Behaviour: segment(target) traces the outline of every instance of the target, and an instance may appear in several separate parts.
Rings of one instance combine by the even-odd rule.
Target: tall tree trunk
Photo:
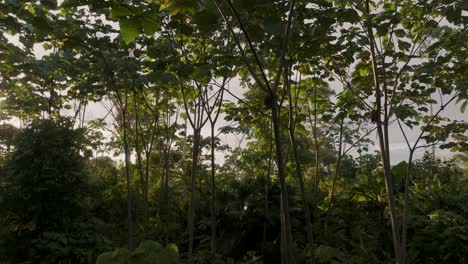
[[[132,213],[131,190],[131,183],[130,168],[129,170],[130,164],[130,156],[127,135],[127,127],[126,108],[126,104],[122,109],[123,134],[124,147],[125,165],[125,173],[127,185],[127,214],[128,236],[128,247],[130,250],[133,249],[133,232]],[[127,94],[125,99],[127,102]]]
[[[378,133],[379,143],[382,155],[382,161],[384,169],[384,177],[386,190],[388,198],[387,199],[390,211],[390,216],[392,231],[392,236],[396,263],[399,264],[401,263],[401,242],[399,232],[399,226],[396,209],[395,202],[395,197],[393,187],[393,181],[390,168],[390,164],[388,162],[388,158],[386,157],[385,140],[381,125],[378,125],[377,131]]]
[[[280,129],[281,124],[280,121],[279,109],[277,97],[276,95],[272,94],[273,103],[271,104],[273,125],[276,149],[277,162],[278,166],[278,172],[280,181],[281,193],[281,234],[282,240],[281,244],[282,256],[282,264],[294,263],[294,255],[293,251],[291,225],[290,220],[288,200],[288,192],[286,180],[284,159],[282,147],[282,143]]]
[[[135,134],[134,138],[135,148],[137,160],[138,173],[139,175],[141,188],[143,199],[142,198],[143,204],[143,216],[144,220],[145,224],[148,218],[148,183],[146,182],[145,177],[143,171],[142,159],[141,154],[140,135],[139,137],[140,129],[139,117],[136,100],[136,94],[134,91],[133,95],[133,99],[135,116]]]
[[[381,99],[382,95],[380,87],[375,50],[375,42],[373,36],[373,29],[368,25],[367,31],[369,39],[370,47],[375,90],[376,104],[377,130],[383,165],[385,185],[387,194],[387,199],[390,211],[390,216],[392,231],[392,236],[395,258],[397,264],[401,264],[401,244],[399,226],[395,202],[395,197],[393,187],[393,181],[391,173],[391,168],[389,154],[388,116],[384,115],[384,122],[382,122],[381,113],[382,115],[382,108]],[[369,8],[369,0],[366,0],[366,11],[368,18],[370,13]],[[387,109],[384,109],[384,113],[387,114]],[[387,106],[386,102],[384,106]]]
[[[320,172],[319,157],[319,150],[320,146],[318,142],[318,133],[317,129],[318,129],[317,123],[318,115],[317,109],[318,111],[317,102],[317,86],[315,86],[314,89],[314,120],[313,127],[315,150],[315,177],[314,182],[316,194],[318,193],[319,187],[319,176]]]
[[[422,130],[414,143],[412,147],[399,121],[398,122],[400,128],[410,151],[408,162],[407,170],[405,178],[405,184],[404,201],[402,221],[402,228],[401,233],[402,238],[401,245],[401,262],[402,264],[406,263],[407,251],[406,253],[407,241],[407,218],[409,207],[409,187],[411,179],[411,171],[413,163],[413,158],[419,142],[422,138],[429,126],[444,109],[454,100],[460,95],[457,93],[449,99],[446,103],[442,105],[437,112],[433,116],[431,112],[431,118]],[[433,155],[434,158],[434,152]]]
[[[216,217],[215,212],[216,214],[215,205],[216,190],[215,183],[215,139],[214,141],[215,128],[213,122],[211,125],[211,182],[210,186],[211,190],[211,204],[210,208],[211,214],[211,253],[214,255],[216,251]]]
[[[329,213],[328,213],[332,207],[333,202],[334,198],[334,192],[336,184],[337,177],[338,177],[341,164],[342,157],[343,157],[342,153],[343,145],[343,129],[344,117],[341,121],[340,126],[339,144],[338,153],[338,157],[335,171],[334,173],[332,185],[330,194],[330,198],[327,213],[327,217]]]
[[[196,128],[194,131],[194,143],[192,153],[192,160],[191,169],[190,176],[191,174],[190,183],[190,200],[188,216],[188,221],[189,243],[189,262],[192,262],[193,251],[194,239],[194,233],[195,199],[195,188],[196,176],[198,156],[199,152],[200,136],[200,128]]]
[[[270,140],[270,144],[269,155],[267,172],[265,186],[265,206],[264,210],[266,215],[269,210],[269,190],[271,183],[271,177],[270,179],[271,171],[271,167],[273,151],[273,145],[271,142],[271,138]],[[262,248],[263,254],[265,248],[267,229],[267,221],[266,217],[265,217],[263,229],[262,244]]]
[[[295,102],[292,94],[290,80],[289,82],[288,69],[290,67],[285,67],[284,74],[285,86],[287,89],[289,101],[289,128],[288,130],[294,157],[296,169],[296,175],[299,183],[302,200],[303,204],[306,226],[307,237],[307,241],[309,245],[313,245],[313,235],[309,205],[309,201],[308,196],[305,190],[305,186],[301,164],[297,147],[298,143],[295,137],[296,122],[297,112],[298,111],[297,104],[297,95]]]
[[[306,224],[307,240],[310,245],[313,245],[313,234],[311,220],[311,216],[305,187],[302,170],[299,158],[299,156],[297,148],[297,142],[295,138],[294,137],[294,132],[290,132],[290,138],[294,155],[296,168],[296,175],[298,179],[304,208],[305,220]]]
[[[168,213],[169,195],[169,188],[170,166],[170,157],[172,141],[169,130],[170,120],[171,115],[169,113],[169,101],[166,101],[165,132],[165,139],[163,150],[164,170],[164,174],[161,180],[160,197],[160,211],[159,216],[162,221],[166,223],[169,221]]]
[[[402,232],[401,253],[401,262],[402,264],[406,263],[406,257],[407,251],[406,253],[407,235],[407,219],[409,208],[408,209],[409,191],[409,186],[411,179],[411,173],[413,158],[414,153],[415,149],[410,149],[410,153],[408,161],[407,170],[405,178],[405,184],[404,203],[402,221]]]
[[[160,193],[160,212],[159,214],[160,218],[163,222],[167,222],[168,220],[168,205],[169,201],[168,188],[169,188],[168,184],[170,171],[169,150],[165,148],[163,151],[164,167],[164,172],[163,176],[161,180]]]
[[[169,187],[170,169],[170,150],[169,148],[166,154],[165,166],[165,170],[164,189],[164,201],[167,203],[169,203]],[[167,204],[166,206],[166,214],[167,212]]]

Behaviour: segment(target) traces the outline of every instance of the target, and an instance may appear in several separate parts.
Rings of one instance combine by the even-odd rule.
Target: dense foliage
[[[50,0],[32,1],[0,0],[0,208],[0,263],[158,263],[468,263],[468,125],[465,118],[456,118],[468,106],[466,4],[460,0],[441,1],[301,0],[155,0],[133,1]],[[394,154],[395,145],[404,142],[406,155]]]

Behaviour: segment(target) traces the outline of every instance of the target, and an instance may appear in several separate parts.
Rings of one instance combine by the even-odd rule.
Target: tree
[[[86,210],[81,202],[86,193],[87,177],[85,169],[86,163],[85,157],[81,155],[84,139],[83,130],[73,130],[73,123],[66,119],[61,119],[56,121],[50,120],[35,121],[18,135],[12,157],[6,164],[6,175],[3,175],[2,197],[3,217],[8,220],[7,224],[10,231],[7,235],[6,239],[14,243],[9,248],[8,253],[12,260],[19,261],[31,260],[56,262],[67,259],[74,259],[78,263],[82,263],[88,256],[72,252],[62,251],[66,246],[71,246],[73,242],[69,241],[76,231],[76,224],[83,220],[86,214]],[[54,246],[54,239],[65,239],[63,243]],[[84,247],[93,247],[91,243]]]
[[[0,1],[0,156],[0,202],[4,209],[0,214],[0,262],[94,263],[98,253],[105,252],[98,262],[145,262],[168,257],[158,243],[146,240],[158,237],[167,244],[174,242],[180,245],[182,261],[194,263],[293,263],[466,262],[466,194],[466,120],[457,120],[444,112],[450,106],[459,107],[462,114],[468,104],[466,73],[466,27],[462,1],[370,0],[343,1],[159,0],[127,1],[49,0],[41,1]],[[409,160],[395,164],[393,149],[399,129],[406,143]],[[441,162],[436,155],[436,146],[456,153],[454,158]],[[429,147],[434,151],[417,160],[417,150]],[[166,252],[176,252],[171,245]]]
[[[260,89],[266,93],[265,98],[266,105],[270,107],[272,117],[279,177],[280,177],[282,196],[281,211],[282,229],[281,227],[282,240],[282,263],[294,262],[294,255],[293,251],[291,227],[289,212],[288,197],[288,189],[285,179],[285,173],[284,156],[282,142],[280,132],[281,121],[280,116],[280,109],[278,93],[278,89],[280,84],[280,80],[286,63],[286,55],[288,48],[291,27],[295,5],[295,1],[290,1],[286,10],[275,10],[280,18],[283,13],[289,12],[282,27],[284,31],[282,40],[278,50],[278,64],[272,84],[267,78],[264,66],[258,58],[257,51],[252,43],[251,36],[246,29],[236,7],[228,0],[226,2],[247,42],[248,49],[252,54],[255,59],[255,63],[259,71],[254,71],[244,50],[238,37],[235,33],[233,26],[219,5],[215,2],[217,7],[234,39],[251,75]]]

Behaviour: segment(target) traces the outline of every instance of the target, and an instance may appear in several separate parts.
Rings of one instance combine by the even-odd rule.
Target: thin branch
[[[348,148],[343,152],[343,155],[345,155],[353,148],[365,138],[375,130],[376,130],[377,127],[374,127],[371,129],[362,136],[357,140]]]
[[[291,31],[292,20],[294,11],[295,4],[295,0],[291,0],[289,6],[289,12],[283,38],[282,48],[280,54],[280,62],[278,66],[278,69],[274,83],[273,90],[274,94],[278,88],[283,68],[283,67],[286,63],[286,53],[288,49],[290,31]],[[231,0],[226,0],[229,1]]]
[[[417,139],[413,145],[413,149],[416,148],[416,147],[423,135],[426,131],[429,126],[435,119],[445,108],[447,106],[454,100],[458,97],[459,93],[457,93],[443,105],[439,108],[439,109],[430,119],[422,130]]]
[[[250,49],[253,54],[260,71],[265,83],[262,82],[255,72],[253,68],[250,64],[248,60],[247,56],[239,40],[236,36],[236,34],[232,26],[225,15],[222,11],[219,5],[216,0],[213,1],[226,24],[229,30],[233,36],[233,38],[241,53],[242,58],[245,60],[247,68],[261,89],[270,94],[271,90],[268,79],[264,71],[261,63],[250,39],[243,25],[237,12],[232,4],[230,0],[226,0],[231,9],[234,14],[247,41]]]

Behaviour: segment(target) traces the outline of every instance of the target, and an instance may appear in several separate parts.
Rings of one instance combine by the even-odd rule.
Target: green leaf
[[[141,31],[141,30],[140,26],[130,19],[124,18],[123,18],[119,20],[120,31],[123,39],[126,44],[130,43],[137,38]]]
[[[398,46],[400,49],[401,50],[407,51],[411,48],[411,44],[405,41],[399,40],[398,41]]]
[[[355,23],[359,22],[360,16],[359,18],[359,14],[354,10],[352,9],[348,9],[344,11],[343,12],[340,20],[346,22]]]
[[[47,42],[43,44],[43,48],[46,50],[48,50],[52,49],[52,44]]]
[[[398,29],[394,31],[394,33],[397,37],[401,37],[400,38],[405,36],[406,34],[405,30],[403,29]]]
[[[214,24],[215,26],[218,22],[218,15],[214,13],[205,10],[201,12],[197,12],[193,17],[193,23],[197,25],[200,30],[204,32],[209,32],[215,29]]]
[[[159,21],[156,20],[149,16],[144,16],[141,21],[141,25],[143,32],[147,35],[152,36],[156,33],[155,32],[159,30],[160,26],[160,25]]]
[[[364,174],[360,174],[356,175],[356,178],[359,184],[365,185],[368,184],[368,176]]]
[[[132,15],[133,14],[128,7],[123,6],[118,4],[114,4],[111,9],[110,16],[111,18],[116,19],[123,17]]]
[[[178,77],[183,77],[183,78],[191,76],[194,70],[194,67],[191,65],[189,64],[179,63],[175,65],[174,64],[174,68],[175,72],[177,72]]]
[[[460,109],[461,113],[465,113],[466,108],[468,103],[468,99],[467,101],[465,101],[462,105]]]
[[[32,15],[36,15],[35,5],[33,4],[29,4],[27,5],[27,9]]]
[[[208,65],[201,65],[196,67],[195,67],[193,72],[190,75],[190,77],[200,82],[207,83],[210,81],[211,77],[211,67]]]
[[[383,24],[379,24],[376,28],[377,33],[379,36],[383,36],[387,34],[389,30],[389,23],[381,23]]]

